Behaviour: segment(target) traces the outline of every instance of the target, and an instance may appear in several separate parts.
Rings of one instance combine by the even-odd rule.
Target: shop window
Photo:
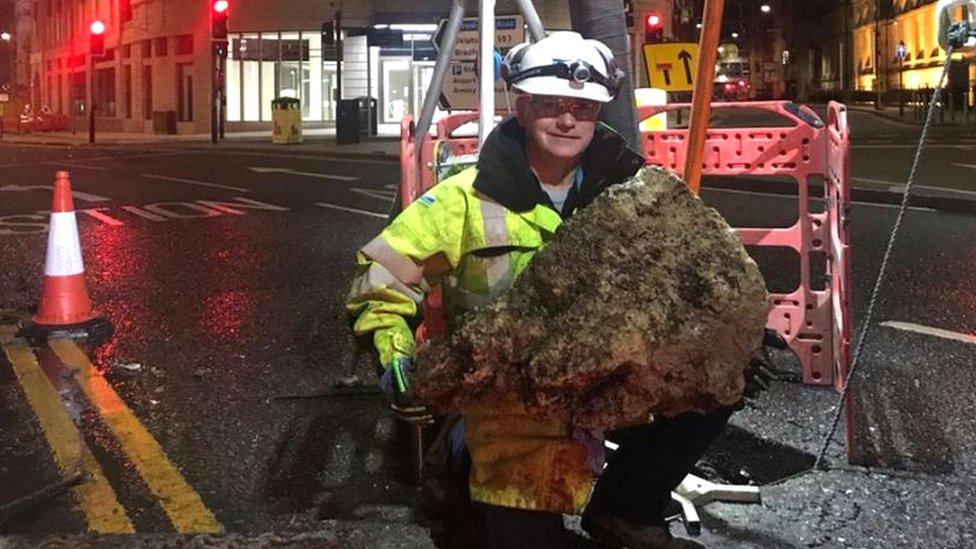
[[[240,55],[240,81],[242,121],[259,121],[261,116],[261,41],[259,35],[255,34],[242,36],[238,42],[239,46],[233,49]]]
[[[238,121],[242,120],[241,116],[242,72],[241,74],[240,47],[241,41],[239,35],[230,37],[230,46],[225,70],[226,118],[229,121]]]
[[[167,37],[159,37],[154,40],[154,55],[157,57],[163,57],[168,55],[168,41]]]
[[[141,42],[141,56],[144,58],[152,58],[152,44],[150,40],[146,39]]]
[[[181,121],[193,121],[193,63],[181,63],[177,65],[178,91],[178,119]]]
[[[261,96],[260,101],[262,121],[270,121],[272,116],[271,101],[276,97],[280,87],[278,66],[281,54],[280,45],[280,34],[276,32],[261,33],[261,48],[262,61],[260,67],[260,82]]]
[[[108,117],[114,117],[116,114],[116,73],[115,68],[96,69],[95,74],[94,101],[96,107],[95,112],[97,116]]]
[[[132,119],[132,65],[125,65],[123,69],[124,73],[124,113],[126,119]]]
[[[143,114],[145,120],[152,120],[153,114],[153,84],[152,65],[145,65],[143,68],[142,82],[143,86],[143,91],[142,95],[143,99]]]
[[[81,116],[85,115],[86,85],[85,71],[79,71],[71,74],[69,83],[70,111],[71,116]]]
[[[189,34],[184,35],[177,36],[176,51],[176,55],[192,55],[194,51],[193,35]]]

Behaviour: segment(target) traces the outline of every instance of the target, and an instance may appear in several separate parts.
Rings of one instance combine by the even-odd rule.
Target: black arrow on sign
[[[693,57],[691,53],[683,49],[680,52],[677,57],[683,62],[685,71],[686,78],[689,85],[693,84],[692,72],[691,65],[691,61]]]

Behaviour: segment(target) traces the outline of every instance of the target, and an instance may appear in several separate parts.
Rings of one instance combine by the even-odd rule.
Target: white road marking
[[[875,145],[851,145],[849,149],[873,149],[877,150],[884,149],[916,149],[918,144],[892,144],[888,145],[884,144],[877,144]],[[968,150],[973,148],[972,146],[953,144],[926,144],[925,149],[963,149]]]
[[[347,207],[326,203],[318,202],[314,204],[320,207],[360,214],[382,219],[387,219],[389,214],[385,214]]]
[[[262,154],[256,151],[251,151],[247,152],[241,151],[220,150],[218,151],[184,151],[188,154],[227,155],[273,158],[277,159],[284,158],[311,160],[341,163],[361,163],[374,165],[379,164],[399,163],[399,157],[382,154],[378,154],[376,159],[349,158],[340,156],[322,156],[291,154]]]
[[[851,177],[852,181],[859,182],[883,185],[887,186],[887,191],[895,193],[903,193],[906,186],[904,183],[900,182],[886,180],[856,177]],[[950,188],[933,186],[919,185],[915,184],[912,188],[921,189],[956,195],[966,197],[976,197],[976,192]]]
[[[359,194],[372,198],[392,202],[395,198],[395,191],[360,188],[351,188],[350,191]]]
[[[109,155],[91,157],[82,157],[77,159],[86,162],[101,160],[111,160],[137,158],[149,158],[171,156],[178,156],[187,153],[184,151],[176,151],[172,152],[144,153],[133,154]],[[52,160],[54,161],[39,162],[35,161],[19,162],[0,164],[0,169],[14,167],[43,165],[59,167],[65,164],[60,160]],[[50,147],[50,145],[41,145],[38,147]],[[72,160],[66,160],[68,162],[73,164]]]
[[[893,321],[885,321],[879,325],[898,330],[906,331],[972,344],[976,344],[976,336],[935,328],[925,326],[912,323]]]
[[[108,169],[107,167],[87,165],[85,164],[60,162],[59,165],[64,167],[86,169],[90,170],[107,171]]]
[[[267,174],[270,173],[276,173],[301,176],[306,177],[344,181],[360,181],[358,177],[345,176],[298,171],[285,168],[267,167],[249,167],[246,169],[259,173]]]
[[[903,184],[900,182],[898,182],[887,180],[859,177],[851,177],[851,181],[858,182],[876,184],[888,186]]]
[[[36,190],[53,191],[53,186],[37,185],[14,185],[16,184],[0,187],[0,191],[22,192]],[[109,201],[112,199],[91,193],[79,191],[73,189],[72,194],[75,199],[90,202],[102,202]]]
[[[976,169],[976,164],[958,163],[953,163],[954,166],[960,167],[968,169]]]
[[[751,191],[703,187],[702,192],[721,192],[726,193],[779,198],[784,199],[796,199],[796,195],[787,195],[776,193],[766,193],[755,191]],[[899,208],[899,205],[866,202],[862,201],[851,201],[851,204],[855,205],[884,208]],[[937,209],[925,207],[909,206],[909,210],[929,212],[937,212]],[[810,200],[814,202],[823,202],[822,198],[811,197]]]
[[[249,192],[249,189],[203,181],[188,179],[144,173],[145,174],[140,174],[141,177],[160,180],[170,181],[206,187],[217,188],[236,191],[239,192]]]

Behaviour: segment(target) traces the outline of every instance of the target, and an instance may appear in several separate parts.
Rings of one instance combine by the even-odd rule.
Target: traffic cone
[[[34,338],[65,337],[81,340],[103,339],[111,335],[112,327],[108,320],[95,314],[89,298],[84,278],[84,268],[68,171],[58,171],[55,180],[43,284],[40,303],[31,323],[22,331],[23,335]]]

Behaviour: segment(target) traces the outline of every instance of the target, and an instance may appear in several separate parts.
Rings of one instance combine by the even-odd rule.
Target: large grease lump
[[[760,271],[723,218],[686,189],[684,182],[659,169],[645,169],[631,180],[611,188],[568,221],[535,257],[515,285],[492,305],[464,316],[453,333],[420,347],[414,388],[421,399],[435,409],[452,410],[475,404],[489,404],[501,396],[515,394],[534,413],[584,427],[610,429],[645,422],[650,414],[671,416],[691,411],[703,412],[737,403],[742,397],[745,367],[760,347],[770,303]]]

